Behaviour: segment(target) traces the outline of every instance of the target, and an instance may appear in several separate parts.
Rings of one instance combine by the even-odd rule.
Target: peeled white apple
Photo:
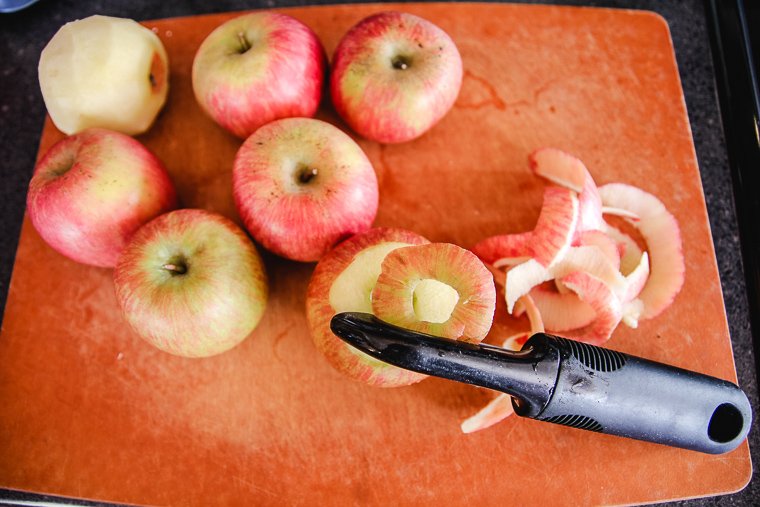
[[[168,57],[161,41],[151,30],[129,19],[96,15],[68,23],[62,26],[42,51],[38,67],[40,85],[45,105],[56,127],[67,135],[92,127],[103,127],[133,136],[149,129],[166,100],[168,88]]]

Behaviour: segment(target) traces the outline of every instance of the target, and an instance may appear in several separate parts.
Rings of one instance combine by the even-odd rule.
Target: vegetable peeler
[[[748,398],[738,386],[727,381],[615,351],[542,333],[534,334],[518,352],[486,344],[475,344],[436,337],[390,325],[369,314],[348,312],[335,315],[331,321],[331,329],[338,337],[363,352],[384,362],[409,370],[496,390],[511,395],[516,415],[577,428],[714,454],[726,453],[736,448],[748,434],[752,416]]]

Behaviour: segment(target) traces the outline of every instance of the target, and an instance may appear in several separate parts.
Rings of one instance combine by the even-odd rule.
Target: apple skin
[[[192,69],[192,83],[196,99],[201,107],[216,123],[240,138],[246,138],[262,125],[277,119],[289,117],[313,117],[320,103],[324,87],[326,67],[326,54],[316,34],[301,22],[289,16],[273,12],[256,12],[234,18],[217,27],[201,44],[194,58]],[[244,44],[251,47],[244,50]]]
[[[243,143],[236,156],[233,168],[233,194],[236,206],[246,228],[256,241],[275,254],[294,260],[305,262],[317,261],[343,239],[369,229],[377,213],[379,194],[377,178],[372,165],[360,147],[346,134],[329,123],[309,118],[289,118],[274,121],[260,128]]]
[[[90,128],[106,128],[135,136],[149,129],[166,101],[169,85],[168,57],[162,42],[154,32],[131,19],[96,15],[64,24],[41,52],[38,70],[41,91],[50,117],[60,131],[71,134]]]
[[[42,238],[56,251],[80,263],[109,268],[114,266],[121,252],[137,229],[157,216],[177,207],[177,196],[170,178],[159,159],[138,141],[124,134],[104,129],[89,129],[60,141],[50,148],[36,165],[27,196],[27,208],[31,222]]]
[[[336,279],[351,263],[359,253],[370,247],[388,242],[397,242],[417,245],[429,243],[427,239],[415,233],[401,229],[387,228],[373,228],[366,232],[352,237],[337,246],[317,264],[309,283],[306,296],[306,312],[308,323],[315,346],[333,367],[350,378],[377,387],[395,387],[409,385],[420,381],[427,376],[390,365],[377,360],[349,345],[333,334],[329,325],[332,318],[337,312],[328,299],[331,288]]]
[[[134,331],[148,342],[162,350],[182,357],[207,357],[227,351],[244,340],[259,323],[266,307],[268,296],[267,276],[261,258],[249,238],[235,223],[219,214],[197,209],[182,209],[159,216],[139,230],[124,251],[114,271],[115,291],[121,310]]]
[[[443,30],[426,20],[410,14],[397,12],[383,12],[365,18],[347,32],[340,42],[333,56],[330,86],[332,101],[337,111],[353,130],[366,138],[383,143],[400,143],[417,138],[434,126],[452,107],[458,95],[462,80],[462,60],[454,42]]]

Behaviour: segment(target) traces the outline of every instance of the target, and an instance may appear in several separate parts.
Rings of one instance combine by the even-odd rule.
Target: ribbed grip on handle
[[[746,396],[737,386],[729,382],[693,372],[617,352],[539,333],[530,339],[523,348],[556,348],[560,353],[560,360],[554,392],[548,402],[534,418],[569,426],[716,454],[730,451],[739,445],[747,435],[751,421],[751,409]],[[516,413],[523,415],[521,406],[518,402],[515,406]]]

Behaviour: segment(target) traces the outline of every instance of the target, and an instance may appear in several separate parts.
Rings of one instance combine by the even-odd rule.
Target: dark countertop
[[[283,0],[219,0],[212,2],[196,0],[180,0],[168,2],[100,0],[42,0],[28,9],[14,14],[0,14],[0,143],[0,161],[4,181],[0,189],[0,311],[4,308],[25,205],[25,195],[38,147],[45,111],[37,80],[37,63],[40,51],[60,26],[71,20],[95,14],[102,14],[142,20],[226,11],[312,4],[339,3],[335,1]],[[676,52],[709,214],[740,386],[747,392],[756,415],[758,411],[758,393],[747,300],[728,160],[716,95],[712,59],[704,6],[702,0],[670,0],[664,3],[653,0],[595,1],[535,2],[645,9],[656,11],[668,21]],[[732,495],[675,503],[671,505],[755,505],[760,495],[760,481],[753,475],[753,481],[741,492]],[[51,498],[0,490],[0,503],[15,500],[51,500]],[[760,439],[758,424],[754,421],[750,439],[753,461],[757,462]]]

